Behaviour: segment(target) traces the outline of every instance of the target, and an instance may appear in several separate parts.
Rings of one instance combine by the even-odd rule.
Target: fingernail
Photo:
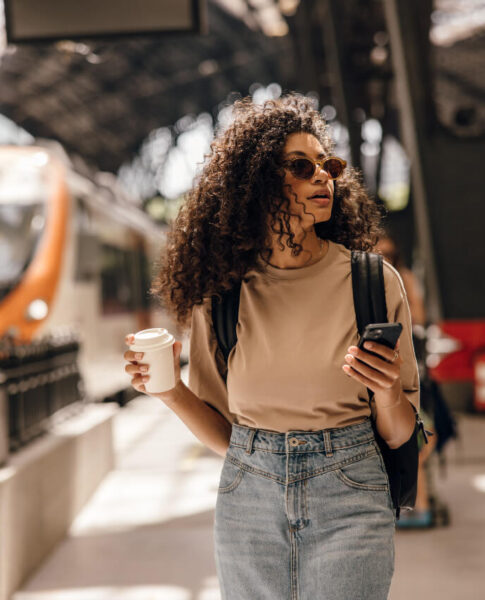
[[[358,351],[358,348],[356,347],[350,347],[349,350],[350,353],[354,355],[356,355]]]
[[[343,365],[342,368],[346,374],[350,376],[349,374],[350,368],[348,365]]]
[[[142,372],[146,372],[148,371],[148,367],[144,366],[140,368],[141,373]]]
[[[148,376],[144,376],[143,378],[142,376],[142,381],[145,382],[146,382],[151,378]]]
[[[347,354],[346,356],[345,354],[345,358],[348,362],[352,362],[354,359],[354,358],[351,354]]]
[[[143,358],[143,353],[136,353],[135,356],[136,359],[140,359]]]

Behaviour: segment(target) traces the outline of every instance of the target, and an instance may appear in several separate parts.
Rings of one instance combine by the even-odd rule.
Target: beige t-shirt
[[[248,281],[242,282],[237,330],[238,340],[228,359],[227,386],[224,380],[225,365],[212,327],[210,298],[193,308],[189,360],[189,388],[200,398],[223,414],[228,420],[242,425],[280,432],[295,431],[313,431],[331,427],[342,427],[362,421],[370,412],[367,388],[347,375],[342,369],[349,346],[357,344],[359,338],[354,309],[351,270],[351,252],[341,244],[330,242],[328,251],[320,261],[309,266],[295,269],[280,269],[266,264],[264,273],[250,271],[247,275]],[[384,278],[389,322],[402,322],[403,330],[400,337],[401,377],[404,393],[419,410],[419,375],[412,341],[410,312],[402,280],[396,269],[384,260]]]

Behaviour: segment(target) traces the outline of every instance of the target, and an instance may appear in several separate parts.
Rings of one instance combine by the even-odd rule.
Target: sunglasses
[[[330,156],[320,161],[315,161],[309,158],[304,158],[304,157],[287,160],[284,164],[295,178],[306,180],[311,180],[317,171],[317,167],[324,170],[330,179],[334,180],[341,176],[347,164],[345,160],[334,156]]]

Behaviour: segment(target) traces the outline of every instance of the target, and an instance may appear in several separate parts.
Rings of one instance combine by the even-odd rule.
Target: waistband
[[[370,416],[363,421],[349,426],[324,429],[316,431],[290,431],[283,433],[233,424],[230,445],[245,448],[248,455],[257,450],[278,453],[288,453],[323,452],[327,455],[331,455],[333,451],[368,443],[375,440]]]

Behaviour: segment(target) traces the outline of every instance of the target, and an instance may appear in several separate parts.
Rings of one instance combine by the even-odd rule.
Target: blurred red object
[[[463,381],[475,381],[475,364],[477,357],[485,355],[485,320],[476,321],[444,321],[439,324],[440,337],[428,339],[428,349],[429,355],[428,366],[430,375],[436,382]]]

